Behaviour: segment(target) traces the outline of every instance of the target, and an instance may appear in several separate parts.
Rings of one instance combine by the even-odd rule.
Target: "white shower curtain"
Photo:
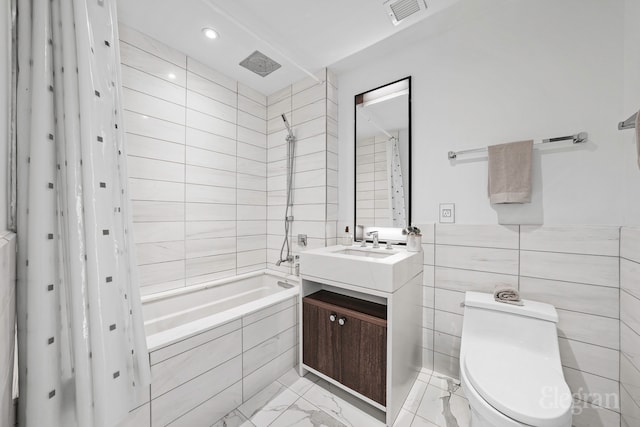
[[[401,162],[398,144],[398,138],[392,136],[387,143],[387,172],[391,215],[393,227],[399,227],[404,228],[408,226],[406,219],[406,210],[404,189]]]
[[[149,369],[131,235],[122,126],[118,40],[115,0],[18,0],[18,54],[17,135],[18,334],[20,390],[19,401],[19,426],[24,427],[70,427],[113,426],[148,393]]]

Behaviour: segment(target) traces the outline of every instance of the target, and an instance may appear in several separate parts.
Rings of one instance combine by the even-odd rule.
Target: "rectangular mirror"
[[[357,240],[371,240],[370,232],[377,231],[381,241],[405,242],[401,231],[411,223],[411,76],[354,96],[355,98],[355,236]]]

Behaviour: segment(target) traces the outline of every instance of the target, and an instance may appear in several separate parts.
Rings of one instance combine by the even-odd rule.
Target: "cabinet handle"
[[[339,319],[338,322],[340,326],[343,326],[346,322],[346,318],[343,317]]]
[[[333,322],[336,320],[337,316],[336,314],[332,313],[333,314],[330,314],[329,319],[332,323]]]

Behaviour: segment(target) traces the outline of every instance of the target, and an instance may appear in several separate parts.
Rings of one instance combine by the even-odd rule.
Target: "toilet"
[[[515,427],[523,426],[546,427],[570,427],[572,423],[572,395],[565,381],[561,365],[556,327],[558,316],[553,305],[525,300],[523,307],[495,301],[492,294],[467,292],[465,296],[460,361],[461,384],[471,407],[471,427]]]

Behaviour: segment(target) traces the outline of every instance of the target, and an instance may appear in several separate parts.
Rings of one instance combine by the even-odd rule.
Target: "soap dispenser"
[[[345,229],[344,235],[342,239],[342,244],[345,246],[352,246],[353,244],[353,236],[349,231],[349,226],[346,226]]]

